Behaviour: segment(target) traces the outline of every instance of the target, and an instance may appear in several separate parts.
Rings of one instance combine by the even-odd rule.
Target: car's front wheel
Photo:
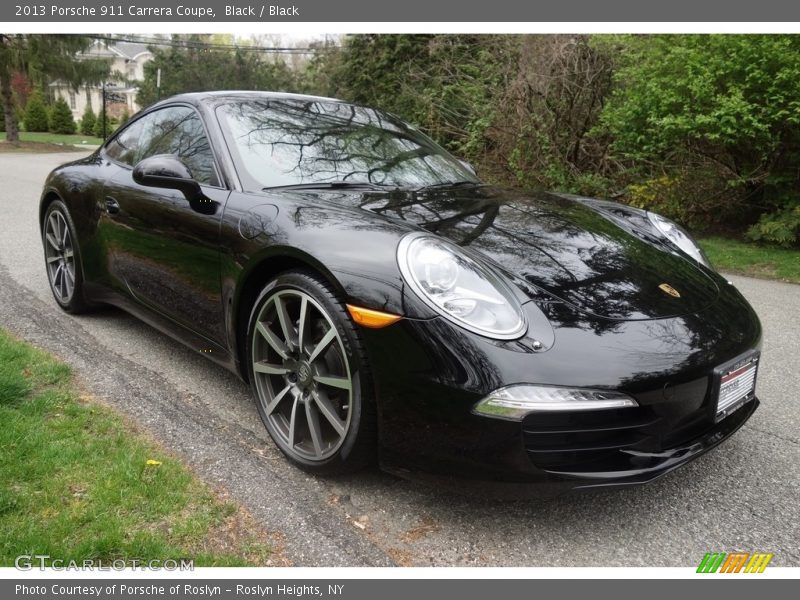
[[[49,205],[45,214],[42,231],[46,266],[50,287],[54,297],[61,308],[68,312],[75,313],[85,312],[90,307],[84,298],[82,271],[74,224],[66,206],[62,201],[56,200]]]
[[[249,375],[258,410],[266,428],[279,448],[292,462],[310,471],[329,474],[353,471],[374,460],[376,431],[375,409],[367,360],[358,331],[349,317],[344,304],[329,284],[312,272],[299,271],[282,273],[267,285],[255,303],[249,320],[248,351]]]

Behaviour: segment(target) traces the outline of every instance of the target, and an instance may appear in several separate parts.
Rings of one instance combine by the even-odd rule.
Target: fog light
[[[520,421],[528,414],[533,412],[576,411],[597,410],[634,407],[638,406],[637,402],[625,394],[615,391],[557,387],[541,385],[519,384],[500,388],[492,392],[476,404],[473,409],[474,414],[510,420]]]

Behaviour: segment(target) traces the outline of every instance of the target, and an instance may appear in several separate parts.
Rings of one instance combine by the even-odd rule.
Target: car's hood
[[[369,193],[349,198],[360,208],[396,220],[403,220],[478,252],[497,264],[511,275],[547,292],[582,311],[613,319],[643,319],[664,318],[699,311],[713,303],[719,291],[715,281],[690,259],[669,249],[651,235],[645,235],[588,201],[555,194],[510,192],[487,186],[459,188],[412,194]],[[664,283],[681,296],[676,297],[663,288]]]

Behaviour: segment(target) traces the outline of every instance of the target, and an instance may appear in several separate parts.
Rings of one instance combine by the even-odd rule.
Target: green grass
[[[102,144],[102,138],[91,136],[87,136],[80,134],[57,134],[41,132],[20,132],[20,141],[55,144],[61,144],[94,145],[96,146]],[[0,132],[0,139],[5,140],[5,132]]]
[[[724,238],[715,237],[698,240],[714,266],[720,270],[755,277],[779,280],[794,283],[800,283],[800,250],[766,246],[762,246]]]
[[[48,355],[14,339],[0,329],[0,545],[0,566],[11,566],[20,554],[48,554],[54,559],[81,561],[86,558],[109,560],[194,559],[196,566],[265,565],[272,552],[265,536],[240,507],[219,497],[179,462],[135,430],[110,409],[80,395],[72,388],[69,368]],[[150,459],[161,464],[147,464]]]

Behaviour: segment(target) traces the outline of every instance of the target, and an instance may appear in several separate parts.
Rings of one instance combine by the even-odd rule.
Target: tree
[[[95,137],[105,138],[105,134],[103,130],[103,118],[101,113],[96,119],[94,125],[92,133]],[[106,132],[109,128],[107,122],[106,124]],[[108,119],[108,116],[105,118]]]
[[[41,92],[38,89],[31,94],[27,104],[24,119],[24,123],[26,131],[31,132],[47,132],[49,129],[49,121],[46,107],[43,100]]]
[[[11,81],[11,68],[14,55],[11,49],[10,37],[0,33],[0,99],[2,102],[4,129],[6,130],[6,139],[9,141],[18,141],[18,127],[13,103]]]
[[[102,115],[98,115],[95,122],[93,133],[96,137],[105,138],[109,136],[116,130],[118,123],[114,118],[107,114],[106,116],[105,133],[103,130],[103,120]]]
[[[316,72],[318,81],[324,88],[316,91],[324,95],[343,97],[353,102],[380,107],[421,124],[418,117],[424,116],[422,95],[428,87],[429,75],[438,62],[433,59],[431,45],[437,37],[429,35],[391,35],[370,34],[349,36],[341,49],[329,49],[318,54],[309,66],[309,72]],[[412,73],[422,74],[422,77],[412,77]]]
[[[30,78],[26,73],[18,70],[14,70],[11,77],[11,88],[14,99],[17,106],[25,107],[29,96],[34,90],[34,86]]]
[[[68,104],[63,98],[59,98],[55,103],[50,114],[50,131],[59,134],[71,134],[75,133],[76,125]]]
[[[605,101],[611,91],[614,68],[614,53],[594,43],[590,35],[565,35],[528,35],[512,39],[497,57],[506,57],[492,102],[496,109],[494,118],[487,132],[485,143],[496,163],[505,166],[513,176],[513,181],[524,186],[568,191],[586,195],[608,195],[619,169],[607,160],[608,137],[589,135],[598,122]]]
[[[101,59],[77,58],[77,54],[86,49],[91,43],[91,39],[84,36],[69,34],[0,34],[0,93],[6,126],[6,140],[11,141],[18,141],[18,126],[14,106],[12,72],[16,70],[25,73],[38,87],[43,88],[53,80],[59,80],[76,87],[84,83],[98,83],[108,76],[110,69],[110,62]]]
[[[610,91],[613,66],[610,53],[593,45],[587,35],[445,35],[356,35],[347,37],[341,48],[319,46],[304,75],[306,90],[384,108],[420,126],[426,133],[460,157],[479,164],[481,174],[493,180],[514,185],[554,188],[587,194],[605,192],[615,168],[604,161],[608,140],[587,135],[597,122],[604,100]]]
[[[150,48],[154,58],[144,65],[144,78],[139,87],[137,101],[142,107],[157,101],[159,93],[156,87],[158,68],[162,72],[160,96],[164,97],[186,92],[228,89],[280,91],[290,91],[296,87],[295,76],[281,59],[276,61],[246,47],[227,49],[204,49],[197,44],[212,42],[212,36],[204,35],[174,36],[172,41],[186,43],[186,47],[177,45],[166,48],[154,46]]]
[[[800,242],[800,214],[797,197],[800,178],[797,166],[800,162],[800,37],[789,35],[682,35],[678,36],[628,36],[616,39],[621,64],[615,75],[615,90],[602,112],[603,131],[613,138],[612,150],[617,159],[628,163],[640,182],[633,200],[669,212],[689,223],[723,221],[742,227],[761,219],[750,232],[755,238],[786,244]]]
[[[82,116],[80,124],[80,132],[84,135],[90,136],[94,134],[94,129],[95,123],[97,119],[92,109],[91,105],[87,103],[86,108]]]
[[[418,125],[437,141],[463,158],[475,159],[481,150],[483,135],[496,109],[492,104],[501,60],[493,55],[497,42],[502,43],[502,38],[494,36],[456,35],[386,35],[368,34],[347,37],[342,48],[320,47],[306,71],[309,91],[324,95],[341,97],[356,103],[380,107]]]

